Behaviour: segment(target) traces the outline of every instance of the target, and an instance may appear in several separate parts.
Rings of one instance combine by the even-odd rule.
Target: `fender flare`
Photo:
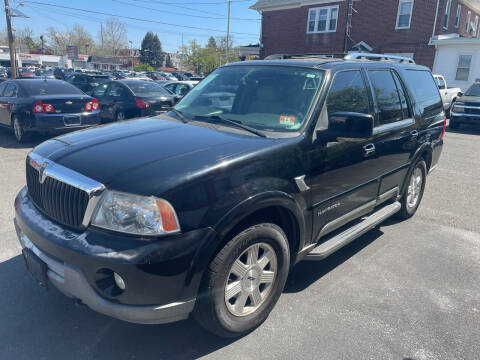
[[[412,170],[413,172],[413,167],[417,161],[423,154],[427,152],[431,155],[433,152],[432,143],[430,142],[425,142],[417,149],[412,157],[412,160],[400,190],[400,194],[403,195],[407,186],[409,177],[410,177]],[[427,168],[427,172],[428,174],[428,170]]]

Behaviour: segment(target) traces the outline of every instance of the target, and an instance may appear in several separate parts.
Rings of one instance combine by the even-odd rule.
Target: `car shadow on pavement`
[[[39,287],[26,270],[23,259],[20,255],[0,263],[0,359],[70,359],[195,359],[208,354],[231,343],[236,340],[219,338],[203,330],[193,319],[165,325],[143,325],[133,324],[113,319],[94,312],[87,308],[75,306],[73,300],[62,295],[55,288],[50,288],[48,292]]]
[[[41,134],[32,134],[32,138],[28,142],[22,143],[18,143],[15,138],[15,137],[10,129],[0,127],[0,147],[7,149],[24,149],[31,148],[36,146],[42,142],[47,140],[53,136],[39,135]]]
[[[375,228],[331,255],[323,260],[306,260],[302,261],[295,266],[289,275],[286,286],[284,290],[285,293],[294,293],[302,291],[340,265],[352,257],[384,234],[380,229]]]
[[[77,307],[73,300],[66,297],[52,287],[47,291],[39,287],[26,269],[22,256],[18,255],[0,264],[0,359],[154,359],[194,359],[207,355],[232,343],[237,340],[219,338],[206,331],[191,319],[171,324],[159,325],[141,325],[128,323],[99,314],[84,307]],[[284,293],[300,292],[356,254],[380,237],[384,233],[377,228],[369,232],[322,261],[302,261],[290,273]]]

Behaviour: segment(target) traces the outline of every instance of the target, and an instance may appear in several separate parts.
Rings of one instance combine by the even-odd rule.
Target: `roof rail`
[[[316,58],[325,59],[338,58],[343,59],[345,55],[345,53],[328,54],[310,53],[307,53],[303,54],[273,54],[266,57],[265,56],[265,60],[272,60],[293,59],[307,59]]]
[[[405,62],[406,63],[415,64],[414,60],[410,58],[399,56],[383,54],[366,53],[358,52],[354,52],[356,53],[351,53],[347,54],[344,58],[345,60],[362,59],[366,60],[387,61],[393,61],[401,63]]]

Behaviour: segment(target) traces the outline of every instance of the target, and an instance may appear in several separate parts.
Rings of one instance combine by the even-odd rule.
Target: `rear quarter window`
[[[423,116],[431,116],[436,115],[443,110],[442,100],[441,100],[437,85],[430,72],[425,70],[411,70],[407,69],[403,73],[410,92],[413,96],[413,101],[419,106]]]

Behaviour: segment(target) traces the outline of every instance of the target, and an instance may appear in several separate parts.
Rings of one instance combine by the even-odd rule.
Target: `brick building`
[[[261,49],[261,57],[276,54],[318,53],[325,54],[343,53],[356,50],[410,56],[418,63],[432,67],[436,51],[429,43],[431,39],[443,35],[455,37],[480,37],[479,21],[480,13],[480,0],[269,0],[258,0],[251,8],[259,11],[262,16]]]

